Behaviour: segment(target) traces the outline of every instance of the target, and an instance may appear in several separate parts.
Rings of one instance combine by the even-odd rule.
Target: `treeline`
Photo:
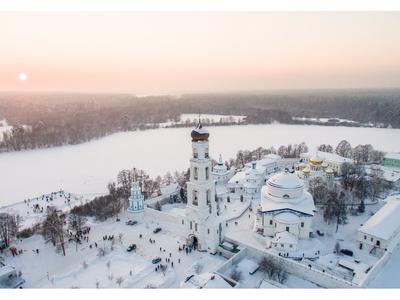
[[[183,113],[219,114],[224,115],[243,115],[248,117],[241,124],[263,124],[277,122],[289,124],[296,124],[303,122],[292,118],[295,117],[318,118],[327,117],[347,119],[359,122],[400,128],[400,90],[391,90],[354,90],[286,91],[255,93],[217,94],[190,94],[179,97],[165,96],[156,96],[140,98],[127,94],[20,94],[4,93],[0,94],[0,119],[5,118],[14,128],[10,133],[6,133],[0,143],[0,151],[18,151],[24,149],[44,148],[69,144],[77,144],[120,131],[140,130],[158,127],[160,123],[171,121],[177,122]]]
[[[169,172],[162,177],[158,176],[152,179],[144,170],[133,168],[131,169],[125,169],[120,171],[117,176],[117,180],[108,184],[108,194],[106,195],[97,197],[91,201],[82,205],[76,206],[70,212],[79,216],[94,217],[99,220],[103,221],[109,218],[117,216],[122,209],[126,209],[128,204],[128,199],[131,195],[131,186],[134,181],[138,182],[145,200],[161,195],[160,187],[163,185],[168,185],[174,182],[178,183],[182,190],[180,194],[182,200],[185,200],[186,191],[186,183],[189,179],[189,172],[175,172],[173,175]]]
[[[349,142],[345,140],[343,140],[336,146],[335,150],[331,145],[327,144],[323,144],[318,147],[319,151],[331,153],[335,153],[343,157],[353,159],[355,163],[359,164],[362,163],[378,163],[382,162],[385,153],[379,150],[375,150],[371,144],[359,145],[353,148]]]

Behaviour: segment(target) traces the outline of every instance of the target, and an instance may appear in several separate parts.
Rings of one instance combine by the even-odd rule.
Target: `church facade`
[[[311,194],[306,191],[303,181],[294,174],[287,172],[283,172],[275,175],[270,178],[262,189],[261,194],[261,202],[258,211],[258,227],[265,236],[273,237],[272,246],[279,249],[283,249],[295,251],[297,246],[298,239],[308,239],[312,231],[311,227],[315,209],[314,202]]]

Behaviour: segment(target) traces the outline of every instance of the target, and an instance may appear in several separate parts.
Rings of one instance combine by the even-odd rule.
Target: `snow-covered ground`
[[[37,195],[44,194],[61,189],[77,194],[98,193],[104,193],[109,182],[115,179],[118,172],[123,169],[130,168],[134,166],[145,170],[153,176],[161,175],[176,170],[184,170],[188,169],[191,152],[190,136],[191,128],[170,128],[141,131],[118,133],[87,143],[48,149],[35,150],[0,154],[0,206],[10,204]],[[273,146],[277,147],[283,144],[306,142],[311,150],[322,143],[336,145],[343,139],[347,139],[352,145],[371,143],[377,149],[394,152],[400,150],[400,129],[359,128],[317,126],[271,124],[273,125],[258,125],[209,127],[211,156],[217,159],[220,153],[225,160],[235,156],[237,151],[241,149],[254,149],[260,146],[267,147]]]
[[[45,243],[42,237],[37,235],[13,244],[19,249],[23,249],[24,253],[14,257],[7,253],[5,263],[20,269],[26,282],[23,287],[60,288],[80,287],[95,288],[98,284],[99,288],[119,288],[118,278],[122,278],[121,287],[134,288],[154,287],[173,288],[179,287],[181,281],[193,273],[194,265],[199,265],[201,272],[213,272],[227,260],[221,256],[195,251],[188,254],[184,251],[179,251],[178,247],[186,242],[182,238],[164,229],[155,235],[152,231],[157,225],[145,217],[145,222],[132,226],[124,225],[128,215],[123,214],[119,223],[115,219],[104,222],[89,221],[88,225],[91,229],[89,236],[89,241],[79,245],[77,252],[73,241],[68,245],[66,257],[58,253],[50,243]],[[152,259],[158,256],[162,258],[162,263],[169,266],[165,275],[160,271],[155,271],[156,264],[152,264]],[[119,233],[123,234],[122,244],[115,242],[114,251],[110,251],[111,241],[103,240],[103,235],[113,235],[116,240]],[[108,253],[102,257],[97,256],[98,250],[94,245],[95,241],[99,247],[104,246],[108,249]],[[137,246],[136,252],[127,252],[126,248],[134,242]],[[173,263],[166,263],[165,258],[170,258]],[[148,242],[150,238],[156,241],[153,243]],[[39,255],[34,251],[39,248]],[[164,251],[159,251],[161,246]],[[142,233],[142,238],[138,237]]]
[[[22,218],[21,225],[21,229],[29,227],[42,221],[46,213],[46,208],[49,206],[54,206],[63,211],[67,212],[72,208],[77,205],[81,205],[93,199],[87,197],[85,198],[81,196],[73,194],[63,191],[58,191],[43,195],[33,198],[24,199],[24,201],[17,202],[7,206],[0,207],[0,213],[4,212],[12,214],[18,214]]]

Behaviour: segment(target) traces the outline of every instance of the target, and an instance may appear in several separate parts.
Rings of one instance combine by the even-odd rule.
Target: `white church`
[[[259,218],[257,226],[262,232],[263,236],[268,236],[273,238],[271,243],[273,248],[277,248],[280,250],[297,251],[298,239],[308,239],[312,231],[311,227],[315,209],[313,198],[310,193],[306,191],[303,181],[294,174],[287,172],[283,172],[275,175],[270,178],[262,189],[261,194],[261,202],[258,211]]]

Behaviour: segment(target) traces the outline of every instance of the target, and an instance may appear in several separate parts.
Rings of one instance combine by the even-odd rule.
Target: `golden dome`
[[[321,158],[317,155],[314,156],[310,158],[310,163],[314,165],[321,165],[323,162],[322,158]]]

